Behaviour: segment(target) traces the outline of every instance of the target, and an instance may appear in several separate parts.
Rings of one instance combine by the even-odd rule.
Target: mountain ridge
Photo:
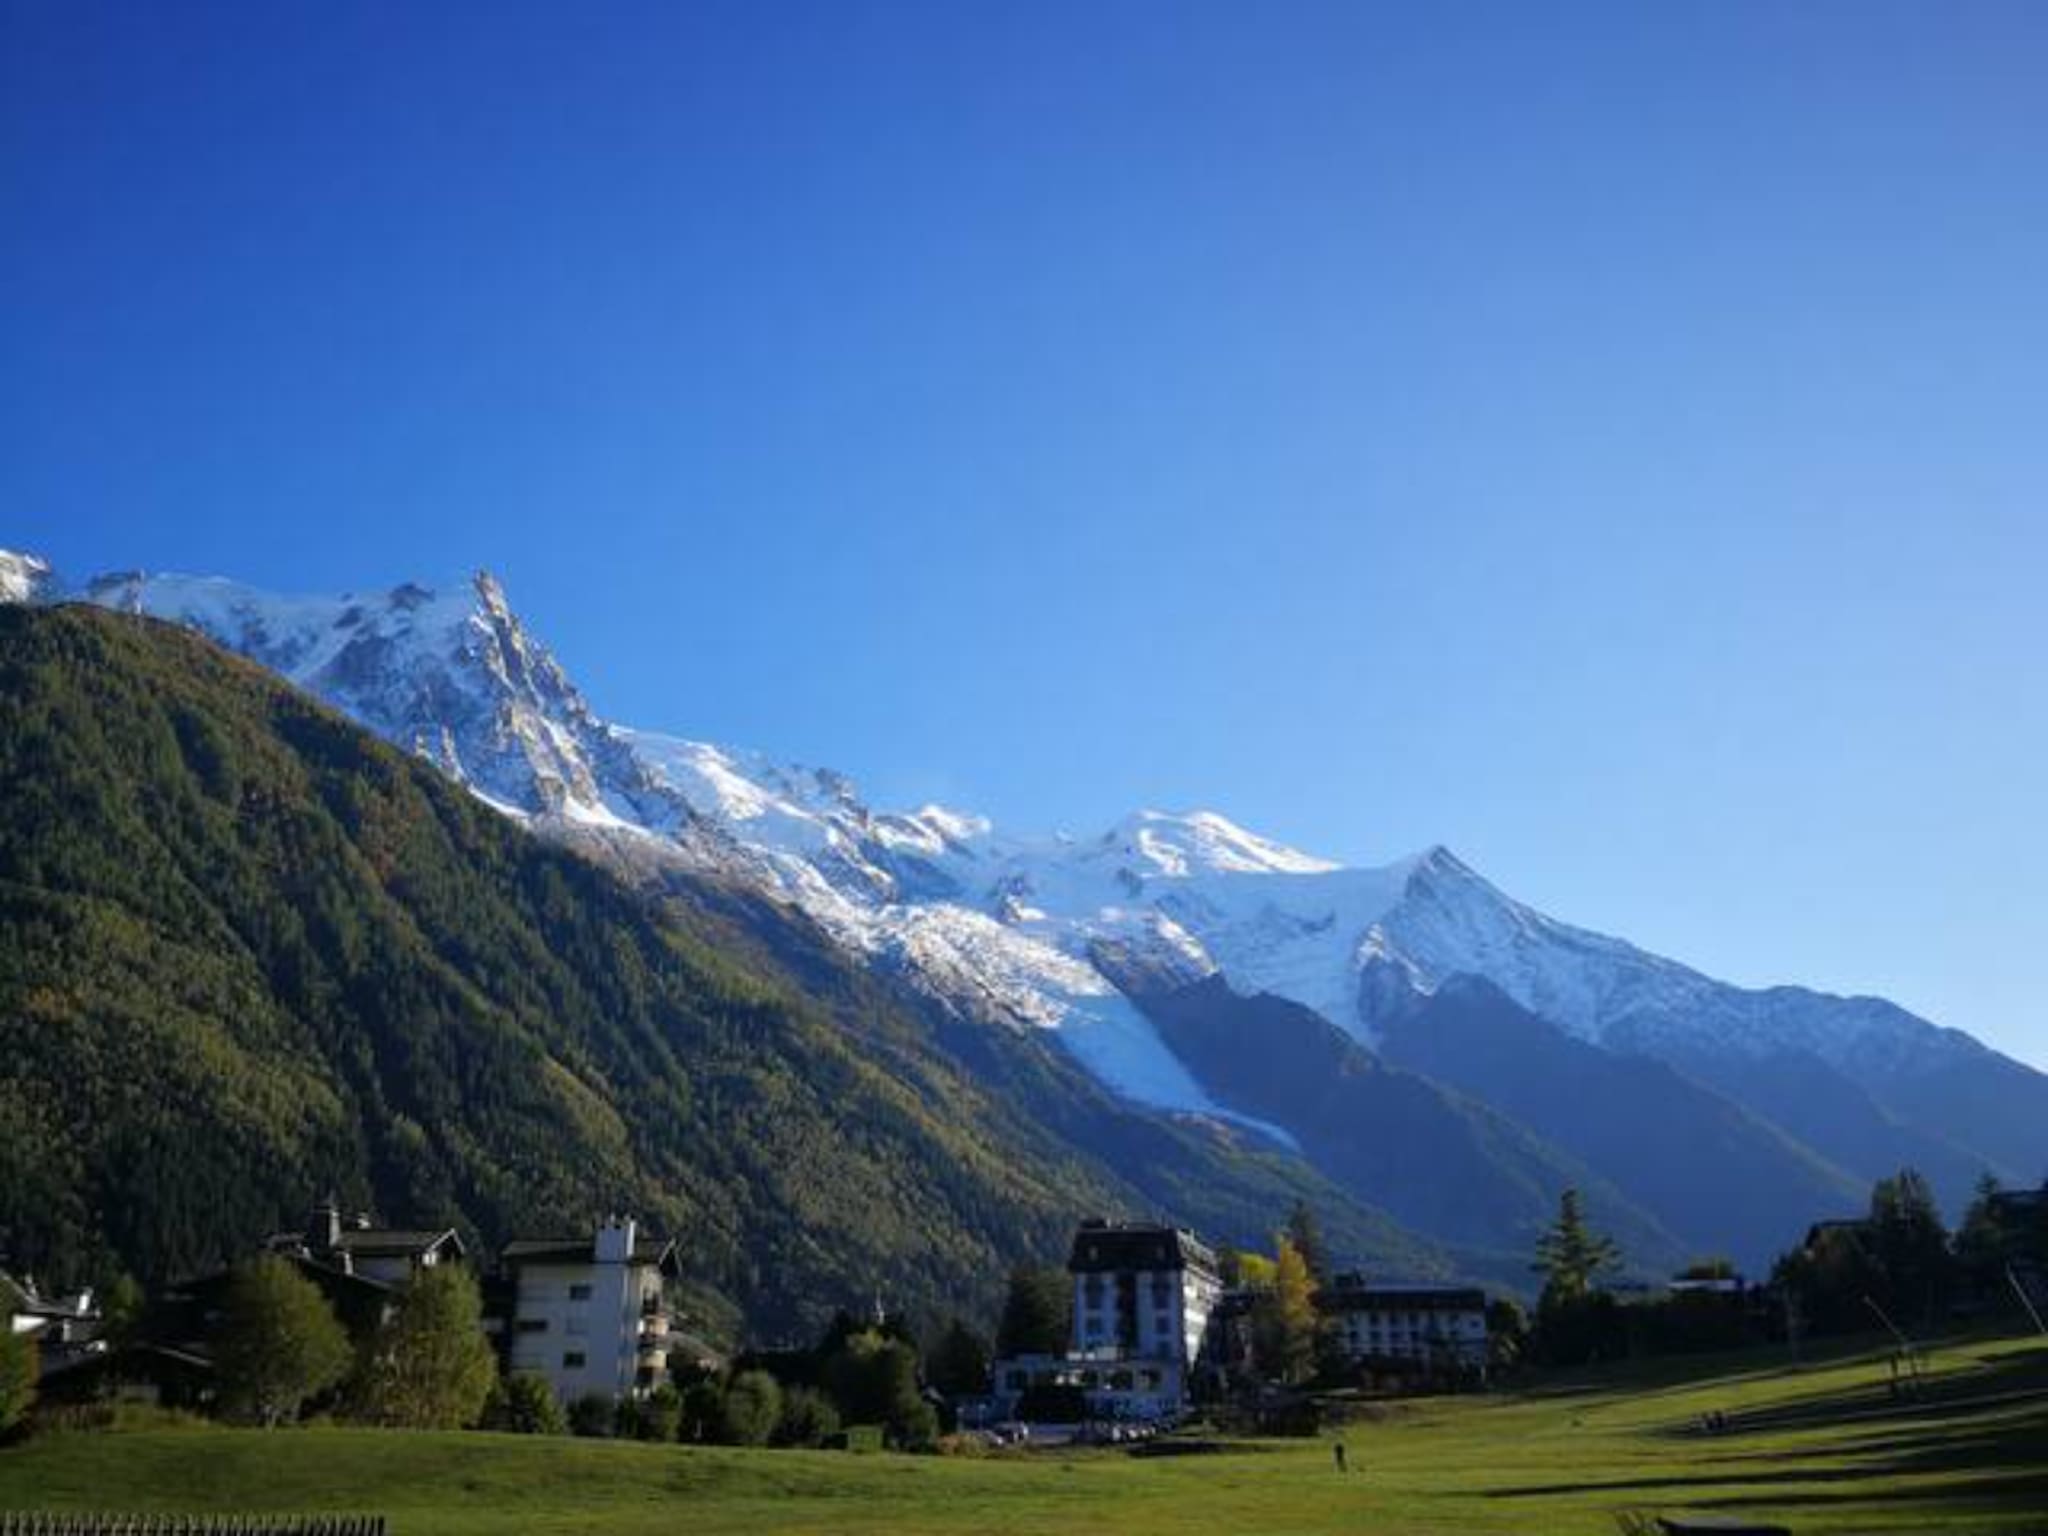
[[[1295,1128],[1234,1098],[1229,1084],[1193,1070],[1116,977],[1119,969],[1185,985],[1216,975],[1245,997],[1264,993],[1308,1008],[1370,1049],[1395,1019],[1460,976],[1482,976],[1518,1006],[1583,1043],[1627,1057],[1654,1057],[1729,1094],[1774,1098],[1769,1120],[1797,1142],[1840,1142],[1846,1127],[1796,1097],[1765,1093],[1757,1074],[1790,1051],[1819,1066],[1836,1106],[1866,1098],[1862,1159],[1946,1148],[1942,1192],[1956,1199],[1970,1167],[2025,1179],[2047,1153],[2048,1077],[1879,999],[1842,998],[1797,987],[1739,989],[1620,940],[1562,923],[1510,898],[1440,845],[1379,868],[1343,866],[1246,831],[1217,812],[1135,812],[1090,838],[1013,836],[974,814],[932,805],[899,812],[869,807],[845,774],[603,721],[519,620],[497,582],[481,575],[462,596],[409,585],[366,598],[280,599],[220,579],[129,575],[90,582],[74,596],[170,618],[262,660],[541,831],[583,845],[645,843],[649,859],[745,885],[801,911],[849,952],[955,1010],[1003,1028],[1047,1032],[1102,1085],[1137,1104],[1238,1125],[1283,1145],[1300,1143]]]
[[[923,1311],[992,1309],[1010,1263],[1058,1254],[1079,1212],[1174,1213],[1232,1241],[1262,1240],[1275,1209],[1310,1199],[1343,1252],[1427,1275],[1464,1267],[1286,1153],[1224,1127],[1137,1111],[1103,1091],[1042,1037],[932,1017],[859,968],[799,913],[744,888],[675,874],[655,903],[585,857],[528,831],[261,667],[162,622],[72,605],[0,612],[0,946],[0,1247],[14,1263],[84,1279],[118,1265],[153,1281],[231,1258],[328,1189],[401,1225],[456,1225],[491,1245],[522,1231],[575,1229],[603,1210],[627,1208],[680,1237],[703,1305],[774,1335],[885,1295]]]

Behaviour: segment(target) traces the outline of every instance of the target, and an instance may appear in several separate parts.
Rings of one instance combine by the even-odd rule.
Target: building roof
[[[502,1262],[507,1265],[547,1263],[588,1263],[594,1261],[595,1243],[593,1238],[555,1238],[551,1239],[517,1239],[507,1242],[501,1251]],[[632,1255],[634,1264],[656,1265],[668,1272],[678,1268],[675,1240],[651,1237],[636,1237]]]
[[[1404,1311],[1427,1312],[1485,1310],[1485,1290],[1477,1287],[1434,1284],[1387,1283],[1371,1284],[1358,1274],[1342,1274],[1329,1286],[1317,1291],[1314,1304],[1322,1311]]]
[[[434,1231],[378,1230],[344,1230],[334,1245],[336,1249],[357,1257],[411,1257],[425,1254],[450,1244],[458,1257],[466,1252],[457,1230],[449,1228]]]
[[[1096,1219],[1083,1222],[1075,1234],[1067,1267],[1072,1273],[1097,1273],[1132,1270],[1145,1271],[1192,1269],[1214,1275],[1217,1267],[1214,1252],[1189,1230],[1160,1224],[1119,1222]]]

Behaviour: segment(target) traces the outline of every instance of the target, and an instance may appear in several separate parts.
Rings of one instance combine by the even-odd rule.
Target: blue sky
[[[159,5],[0,0],[0,544],[43,551],[72,573],[141,564],[316,591],[492,568],[606,714],[846,767],[883,799],[963,802],[1014,824],[1094,829],[1133,805],[1208,806],[1315,850],[1371,862],[1444,841],[1516,895],[1735,979],[1881,992],[2046,1065],[2048,656],[2048,10],[2036,4],[1058,5]]]

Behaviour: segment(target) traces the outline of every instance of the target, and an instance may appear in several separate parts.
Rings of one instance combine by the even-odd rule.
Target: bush
[[[799,1447],[817,1447],[840,1432],[841,1420],[836,1408],[824,1394],[813,1388],[793,1387],[784,1393],[782,1414],[774,1439],[776,1445]]]
[[[674,1387],[665,1384],[654,1389],[639,1405],[635,1431],[638,1439],[659,1442],[670,1442],[677,1439],[682,1413],[682,1398]]]
[[[677,1438],[685,1443],[713,1443],[721,1437],[723,1426],[723,1390],[717,1378],[707,1376],[688,1383],[681,1395]]]
[[[616,1409],[613,1399],[604,1393],[590,1392],[576,1399],[569,1407],[567,1420],[570,1431],[576,1436],[588,1438],[610,1438],[614,1433]]]
[[[562,1409],[545,1377],[521,1371],[498,1383],[486,1410],[484,1424],[486,1428],[509,1433],[544,1435],[561,1435],[569,1428]]]
[[[726,1388],[722,1404],[719,1440],[726,1444],[752,1446],[766,1445],[776,1430],[782,1414],[782,1393],[774,1378],[765,1371],[749,1370],[737,1374]]]

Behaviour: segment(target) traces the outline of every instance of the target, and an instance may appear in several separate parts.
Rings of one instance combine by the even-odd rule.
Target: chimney
[[[595,1258],[597,1262],[624,1263],[630,1261],[634,1251],[636,1239],[636,1221],[631,1216],[607,1216],[596,1231]]]
[[[331,1192],[325,1202],[315,1207],[308,1224],[307,1233],[308,1249],[315,1254],[329,1254],[338,1246],[342,1229],[341,1217],[337,1197]]]

